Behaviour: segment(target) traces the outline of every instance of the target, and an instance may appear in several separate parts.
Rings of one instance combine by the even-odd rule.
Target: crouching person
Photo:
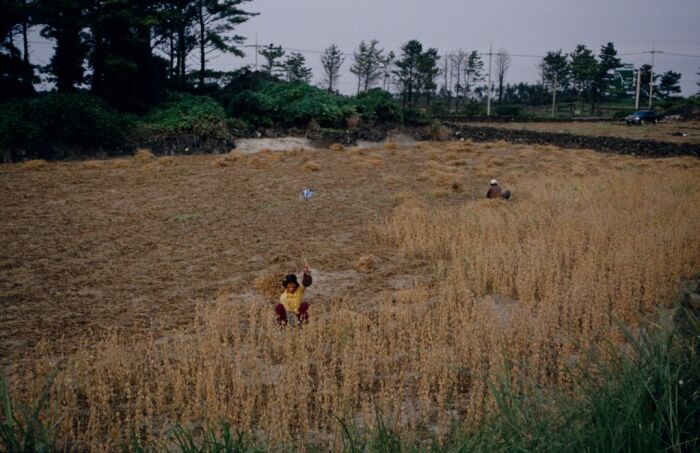
[[[305,288],[312,284],[311,274],[308,266],[305,266],[302,280],[300,285],[295,274],[288,274],[282,282],[284,288],[284,292],[280,297],[280,303],[276,305],[275,309],[277,321],[280,325],[286,325],[288,322],[288,315],[293,313],[301,324],[308,322],[309,317],[308,312],[309,306],[308,302],[302,300],[304,294]]]
[[[490,186],[486,196],[489,199],[499,199],[509,200],[512,193],[508,190],[502,190],[498,183],[497,179],[492,179],[490,182]]]

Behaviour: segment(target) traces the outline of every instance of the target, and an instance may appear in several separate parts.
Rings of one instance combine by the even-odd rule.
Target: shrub
[[[471,100],[466,102],[462,109],[463,113],[468,116],[476,116],[485,114],[485,110],[483,105],[477,101]]]
[[[403,120],[404,124],[412,126],[425,126],[430,124],[432,120],[430,116],[424,111],[416,108],[409,108],[404,110],[403,115]]]
[[[11,152],[13,160],[31,157],[49,159],[63,157],[58,148],[71,147],[88,154],[95,150],[105,150],[109,154],[123,146],[126,134],[132,123],[131,118],[112,109],[101,99],[86,93],[49,93],[38,97],[10,101],[0,105],[0,148]]]
[[[401,119],[401,111],[400,107],[389,92],[383,90],[378,88],[374,88],[357,95],[354,101],[357,110],[361,117],[365,122],[390,123],[399,122]]]
[[[141,133],[164,135],[194,134],[204,136],[223,137],[227,135],[228,126],[224,109],[213,98],[206,96],[197,96],[185,93],[168,92],[165,102],[149,112],[139,121],[139,129]]]
[[[517,117],[524,116],[525,113],[522,106],[518,105],[500,105],[495,107],[494,111],[498,116],[511,117]]]
[[[292,127],[304,127],[314,119],[321,127],[345,127],[345,119],[356,114],[355,108],[347,98],[330,93],[300,81],[286,82],[267,78],[254,73],[242,73],[223,89],[218,98],[229,117],[237,118],[254,127],[269,127],[273,125]]]
[[[690,97],[690,98],[672,103],[664,112],[665,115],[678,115],[687,120],[700,119],[700,97]]]

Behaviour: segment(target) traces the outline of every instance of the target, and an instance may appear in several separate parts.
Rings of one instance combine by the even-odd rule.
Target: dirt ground
[[[231,294],[253,294],[275,302],[277,289],[268,294],[256,287],[257,279],[300,270],[307,259],[317,282],[307,295],[315,305],[339,296],[368,301],[376,294],[420,283],[429,285],[434,266],[424,262],[400,257],[397,251],[372,239],[372,224],[390,214],[397,202],[408,197],[433,206],[457,204],[483,197],[491,177],[502,177],[517,190],[517,181],[527,175],[552,171],[551,148],[495,143],[422,143],[400,147],[391,142],[383,147],[369,149],[265,151],[256,154],[210,155],[139,159],[129,158],[96,161],[0,165],[0,238],[0,359],[3,363],[27,352],[41,339],[48,339],[56,352],[66,353],[112,329],[154,334],[192,322],[196,303]],[[557,168],[568,173],[585,171],[581,164],[563,159]],[[299,197],[302,189],[313,188],[315,196],[307,202]],[[623,158],[584,152],[604,162]]]
[[[473,123],[474,126],[481,126],[530,130],[544,132],[552,132],[567,133],[579,135],[587,135],[621,137],[632,139],[638,139],[664,141],[678,143],[700,143],[700,122],[696,121],[686,122],[663,122],[655,125],[633,126],[627,126],[622,122],[597,122],[537,123]]]
[[[0,357],[8,359],[29,350],[40,338],[48,338],[58,350],[69,352],[78,338],[95,338],[100,333],[117,328],[132,332],[168,328],[190,323],[197,300],[211,300],[221,294],[255,292],[255,279],[274,269],[300,272],[304,258],[310,263],[319,284],[308,294],[314,304],[341,291],[351,291],[359,296],[406,282],[406,274],[419,277],[425,271],[420,264],[399,260],[394,252],[368,240],[368,223],[391,210],[396,189],[426,192],[417,178],[429,156],[422,152],[405,152],[393,159],[394,150],[378,149],[374,151],[344,151],[312,150],[262,153],[227,162],[215,156],[164,158],[142,162],[133,158],[67,163],[49,163],[35,169],[19,164],[0,166],[0,219],[0,302],[3,314],[0,320]],[[466,190],[435,202],[454,203],[480,195],[488,179],[463,180]],[[299,198],[302,188],[312,188],[316,194],[309,202]],[[388,181],[387,174],[400,175]]]

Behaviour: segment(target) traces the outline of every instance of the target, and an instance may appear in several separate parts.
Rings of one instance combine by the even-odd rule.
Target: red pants
[[[277,320],[280,325],[287,325],[287,313],[283,304],[280,303],[276,305],[275,310]],[[309,315],[308,314],[309,302],[302,302],[299,307],[297,317],[300,323],[308,322]]]

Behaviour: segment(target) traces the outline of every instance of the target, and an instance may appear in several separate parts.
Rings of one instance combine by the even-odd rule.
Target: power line
[[[669,51],[655,50],[656,51],[645,50],[647,51],[627,52],[620,52],[616,55],[623,56],[631,56],[655,53],[678,57],[695,58],[700,58],[700,55],[681,53]],[[296,52],[310,54],[323,54],[323,50],[310,49],[286,47],[280,46],[284,51]],[[509,57],[524,58],[544,58],[546,55],[530,54],[519,54],[509,53]],[[232,46],[236,48],[253,48],[260,49],[268,46],[265,45],[256,44],[248,44],[244,45]],[[53,41],[28,41],[28,43],[40,45],[53,45]],[[490,52],[482,51],[478,51],[476,55],[483,56],[488,56]],[[351,52],[341,50],[342,55],[351,55],[355,51]],[[458,55],[453,53],[445,53],[444,57],[452,57]]]
[[[672,52],[659,52],[667,55],[677,56],[681,57],[700,58],[700,55],[684,54]]]

